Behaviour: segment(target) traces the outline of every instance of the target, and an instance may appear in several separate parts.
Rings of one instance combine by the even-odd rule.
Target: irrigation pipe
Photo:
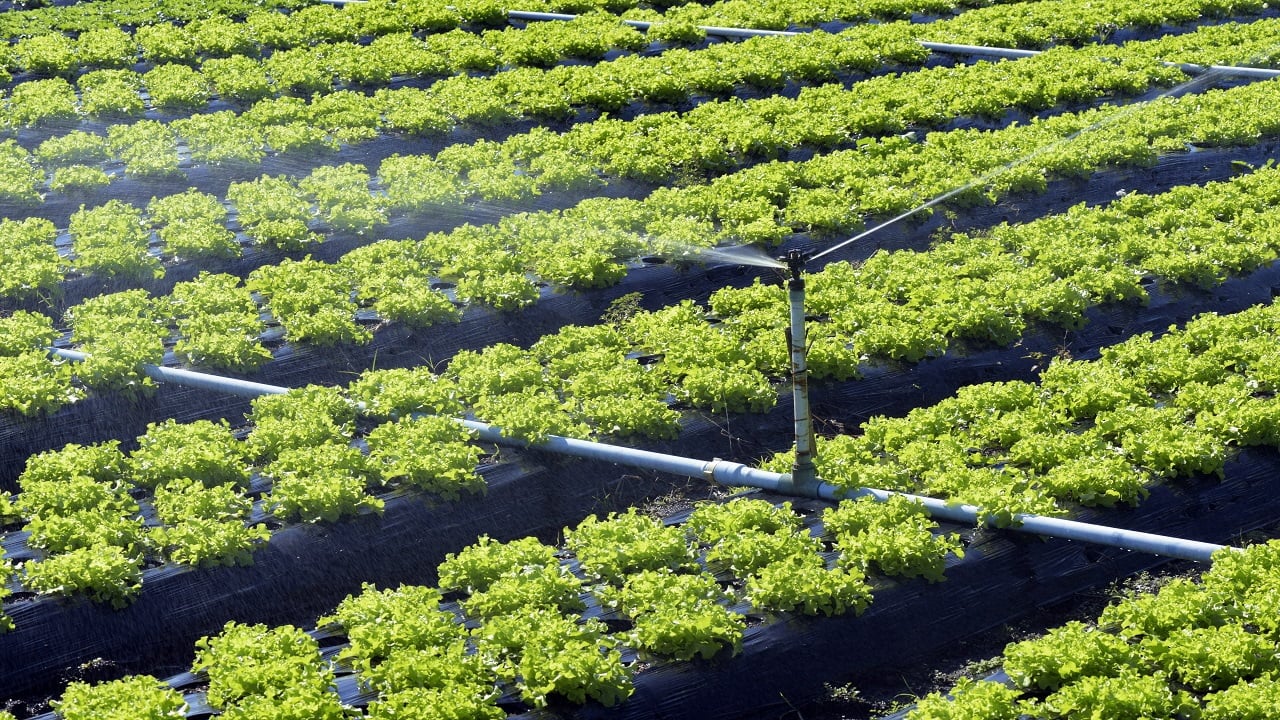
[[[985,519],[979,508],[912,494],[868,488],[846,491],[820,480],[810,484],[796,484],[790,473],[777,473],[718,459],[705,461],[595,442],[555,436],[536,444],[504,436],[498,427],[475,421],[461,420],[463,424],[477,432],[481,438],[493,442],[534,448],[555,453],[662,471],[692,477],[702,476],[728,486],[756,488],[785,494],[833,500],[869,496],[881,502],[897,495],[922,504],[932,517],[967,524],[983,524],[997,528],[992,520]],[[1020,513],[1014,515],[1010,529],[1028,533],[1097,544],[1180,559],[1208,562],[1213,554],[1226,546],[1051,517]]]
[[[820,480],[809,483],[796,483],[790,473],[778,473],[720,459],[706,461],[633,448],[552,435],[542,442],[534,443],[502,435],[500,427],[472,420],[456,419],[486,441],[613,463],[690,477],[703,477],[728,486],[757,488],[782,494],[832,500],[868,496],[880,501],[899,495],[922,504],[932,517],[967,524],[983,524],[996,527],[991,520],[983,518],[979,508],[912,494],[868,488],[846,491]],[[1009,529],[1034,534],[1091,543],[1174,558],[1210,562],[1212,554],[1226,546],[1063,519],[1030,514],[1015,514]],[[245,397],[287,393],[289,388],[144,363],[143,374],[156,380],[196,388],[215,390]],[[71,361],[83,361],[89,356],[81,351],[50,349],[50,354]]]
[[[616,463],[692,477],[702,476],[728,486],[756,488],[789,495],[796,495],[834,501],[846,498],[868,497],[883,502],[896,495],[920,503],[934,518],[975,525],[983,521],[980,509],[971,505],[952,504],[939,499],[900,492],[863,488],[848,492],[821,480],[807,485],[794,483],[790,473],[777,473],[719,459],[705,461],[619,446],[552,435],[544,442],[535,444],[504,436],[498,427],[475,421],[461,420],[465,426],[477,432],[482,439],[496,443],[511,444],[567,455]],[[1207,562],[1214,552],[1223,549],[1221,545],[1031,514],[1016,514],[1011,529],[1029,533],[1110,546],[1168,557]]]
[[[697,26],[700,30],[704,31],[707,35],[736,38],[745,38],[763,36],[792,36],[802,34],[794,31],[785,31],[758,29],[709,26]],[[569,14],[508,10],[507,17],[515,19],[541,21],[556,20],[563,21],[572,20],[579,16]],[[621,23],[647,32],[654,23],[649,21],[622,19]]]
[[[1042,51],[972,45],[918,41],[920,45],[933,52],[962,55],[990,56],[1007,59],[1020,59],[1039,55]],[[1162,66],[1178,69],[1192,76],[1212,73],[1227,76],[1256,79],[1269,79],[1280,77],[1280,70],[1273,69],[1218,65],[1204,65],[1163,61]]]
[[[1043,51],[924,41],[917,41],[920,45],[933,52],[971,56],[985,56],[1012,59],[1028,58],[1039,54]],[[1204,65],[1164,61],[1163,66],[1179,69],[1192,76],[1211,73],[1227,76],[1257,79],[1269,79],[1280,77],[1280,70],[1272,69],[1217,65]],[[709,36],[736,38],[746,38],[764,36],[797,36],[805,32],[712,26],[697,26]],[[538,21],[571,21],[580,16],[573,14],[512,10],[506,10],[507,17],[515,19]],[[622,19],[624,24],[646,32],[654,22]],[[369,0],[319,0],[332,5],[361,4]]]
[[[195,388],[218,391],[244,397],[256,397],[269,394],[282,394],[287,392],[288,388],[272,385],[196,372],[178,368],[171,368],[149,364],[143,364],[141,369],[145,375],[155,380]],[[78,362],[89,358],[87,353],[68,349],[50,348],[50,354],[63,359]]]

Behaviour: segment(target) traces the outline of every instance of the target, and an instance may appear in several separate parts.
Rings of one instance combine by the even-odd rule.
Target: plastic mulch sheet
[[[716,719],[777,718],[825,695],[824,684],[872,682],[909,668],[926,666],[950,646],[1015,621],[1040,606],[1158,565],[1163,559],[1152,555],[1063,540],[1041,538],[1010,531],[981,530],[967,548],[965,557],[948,565],[945,582],[931,584],[917,579],[877,591],[871,605],[861,616],[836,618],[791,616],[747,628],[741,655],[686,663],[658,663],[636,674],[634,696],[614,709],[591,705],[546,714],[583,720],[614,720],[650,718],[701,720]],[[1223,544],[1254,528],[1273,524],[1280,510],[1280,455],[1270,450],[1249,450],[1228,464],[1225,482],[1213,478],[1158,487],[1137,509],[1091,511],[1075,516],[1078,520]]]
[[[127,670],[164,676],[190,664],[193,641],[231,621],[309,625],[362,584],[432,583],[437,563],[484,533],[502,540],[534,534],[549,540],[590,513],[617,510],[668,490],[673,480],[641,470],[521,453],[525,465],[505,464],[490,468],[488,496],[435,506],[417,495],[389,499],[385,514],[325,525],[291,527],[276,533],[249,568],[149,570],[138,600],[121,612],[80,599],[17,599],[6,606],[18,629],[0,637],[0,698],[57,692],[64,671],[100,657]],[[862,618],[795,618],[750,628],[744,651],[738,658],[649,667],[637,675],[637,696],[619,708],[565,711],[577,717],[775,717],[818,693],[835,672],[851,678],[924,661],[939,647],[1014,619],[1033,607],[1157,563],[1150,556],[985,531],[939,586],[916,581],[881,593]],[[1280,263],[1208,290],[1152,288],[1151,302],[1094,309],[1078,332],[1049,327],[1029,334],[1014,349],[964,349],[908,367],[890,363],[864,368],[865,380],[813,384],[813,406],[819,431],[852,430],[873,414],[897,415],[951,395],[959,385],[996,380],[1028,379],[1061,349],[1080,359],[1095,356],[1099,347],[1143,331],[1159,332],[1202,311],[1236,311],[1280,295]],[[250,379],[272,384],[345,383],[369,366],[401,367],[446,361],[456,350],[506,342],[525,345],[566,324],[593,324],[615,297],[641,291],[647,308],[689,297],[702,299],[719,286],[748,283],[760,271],[731,267],[684,270],[661,265],[636,268],[621,285],[601,292],[548,294],[533,308],[509,315],[471,310],[460,324],[414,331],[396,325],[381,329],[369,346],[323,351],[292,347]],[[92,397],[44,419],[0,419],[0,487],[11,491],[28,455],[70,442],[131,441],[152,421],[226,417],[236,422],[249,407],[245,399],[165,385],[150,398]],[[1138,510],[1089,514],[1096,522],[1220,543],[1277,517],[1276,458],[1273,452],[1250,451],[1229,465],[1227,482],[1206,481],[1158,488]],[[724,458],[748,463],[790,444],[790,399],[784,396],[773,413],[690,419],[679,440],[651,445],[655,449],[701,459]],[[1160,163],[1166,169],[1228,162],[1214,153],[1195,153]],[[1010,205],[974,212],[989,223],[1009,219]],[[919,245],[932,227],[925,223],[902,237],[904,246]],[[1143,185],[1148,168],[1124,176]],[[1063,202],[1043,197],[1026,205]]]

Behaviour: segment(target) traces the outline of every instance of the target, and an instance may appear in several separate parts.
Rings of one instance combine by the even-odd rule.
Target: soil
[[[836,680],[828,684],[826,696],[815,702],[798,707],[792,712],[778,717],[790,720],[879,720],[901,712],[918,698],[934,692],[945,693],[962,678],[983,679],[999,669],[1001,654],[1007,644],[1038,637],[1050,629],[1072,621],[1091,622],[1109,603],[1130,592],[1153,592],[1174,577],[1197,577],[1204,569],[1200,564],[1183,561],[1172,561],[1159,567],[1122,580],[1105,587],[1076,593],[1052,604],[1035,608],[1032,612],[1009,623],[946,647],[946,651],[929,662],[883,674],[878,677],[860,677],[843,682]]]
[[[1039,607],[1009,623],[948,646],[929,661],[874,677],[838,678],[827,684],[824,697],[778,716],[779,720],[899,720],[917,699],[931,693],[946,693],[962,678],[977,680],[987,678],[1000,669],[1001,655],[1006,645],[1041,636],[1049,630],[1072,621],[1093,623],[1107,605],[1128,595],[1153,593],[1175,578],[1196,579],[1206,569],[1201,563],[1173,560],[1104,586],[1074,593],[1058,601]],[[1263,542],[1280,536],[1280,524],[1245,534],[1232,544],[1242,545]]]

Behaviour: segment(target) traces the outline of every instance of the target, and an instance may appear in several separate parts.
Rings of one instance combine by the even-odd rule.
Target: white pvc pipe
[[[1041,54],[1042,51],[921,41],[917,41],[925,48],[935,52],[965,55],[981,55],[1012,59],[1028,58]],[[1269,79],[1280,77],[1280,70],[1248,67],[1215,65],[1205,66],[1192,63],[1180,63],[1164,60],[1161,64],[1166,67],[1176,68],[1192,76],[1213,73],[1232,76],[1257,79]]]
[[[1273,69],[1214,65],[1206,66],[1189,63],[1181,63],[1165,62],[1164,65],[1168,67],[1175,67],[1190,75],[1197,75],[1214,73],[1239,77],[1259,79],[1272,79],[1280,76],[1280,70]]]
[[[517,19],[528,20],[547,20],[570,21],[575,19],[579,16],[572,14],[529,11],[508,10],[506,12],[508,17]],[[635,21],[628,21],[624,20],[623,22],[629,24]]]
[[[1029,533],[1104,545],[1169,557],[1204,562],[1210,561],[1213,554],[1226,546],[1064,519],[1024,513],[1018,513],[1012,517],[1017,526],[1010,528]],[[952,504],[942,500],[912,494],[866,488],[859,489],[842,497],[870,496],[882,502],[895,494],[923,504],[932,517],[963,523],[979,523],[980,509],[971,505]],[[827,496],[823,487],[825,499],[836,499],[836,495]],[[989,520],[985,523],[992,528],[997,526]]]
[[[476,431],[486,440],[694,477],[705,477],[729,486],[757,488],[787,494],[799,494],[833,501],[868,496],[882,502],[895,495],[920,503],[932,517],[964,524],[980,524],[982,515],[979,508],[914,494],[868,488],[846,491],[822,480],[807,486],[794,484],[789,473],[777,473],[717,459],[709,462],[589,441],[553,436],[543,443],[534,444],[502,435],[498,427],[464,419],[463,424]],[[1022,513],[1013,515],[1013,524],[1006,529],[1097,544],[1168,557],[1204,562],[1211,562],[1212,555],[1226,546],[1064,519]],[[985,524],[996,527],[989,519]]]
[[[552,435],[541,443],[530,443],[521,439],[503,435],[499,427],[473,420],[458,420],[462,424],[476,432],[480,438],[487,441],[552,452],[560,454],[621,464],[691,477],[702,477],[733,486],[756,487],[776,482],[787,476],[729,461],[718,459],[706,461],[633,448]]]
[[[971,55],[982,55],[1013,59],[1020,59],[1036,56],[1042,51],[947,43],[942,43],[923,41],[917,41],[920,45],[931,51],[950,54]]]
[[[250,381],[224,377],[177,368],[172,368],[148,364],[143,364],[141,369],[145,375],[159,381],[202,389],[213,390],[243,397],[256,397],[269,394],[282,394],[287,392],[289,388]],[[50,348],[50,354],[70,361],[83,361],[88,357],[87,353],[68,349]]]
[[[530,443],[521,439],[504,436],[498,427],[473,420],[455,419],[488,441],[693,477],[704,477],[728,486],[750,487],[777,492],[802,493],[806,496],[830,500],[868,496],[883,501],[894,495],[900,495],[923,505],[932,517],[968,524],[979,523],[980,511],[976,506],[953,504],[935,498],[869,488],[847,491],[820,480],[804,487],[797,487],[789,473],[777,473],[719,459],[705,461],[638,449],[552,435],[540,443]],[[1225,546],[1056,518],[1017,513],[1013,518],[1016,524],[1006,529],[1086,542],[1181,559],[1209,562],[1213,553]],[[216,390],[246,397],[287,393],[290,388],[147,364],[142,366],[144,374],[157,380],[188,386]],[[88,354],[74,350],[51,349],[51,354],[71,361],[83,361]]]
[[[802,34],[798,32],[761,29],[722,27],[718,26],[696,26],[708,35],[721,37],[746,38],[764,36],[780,36],[787,37]],[[565,21],[575,19],[579,16],[568,14],[507,10],[508,17],[516,19],[542,21]],[[621,23],[643,31],[648,31],[655,22],[625,19],[620,19]]]

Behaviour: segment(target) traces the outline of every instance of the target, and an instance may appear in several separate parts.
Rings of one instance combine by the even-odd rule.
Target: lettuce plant
[[[658,520],[638,513],[632,507],[625,514],[612,513],[602,520],[590,514],[574,528],[565,530],[565,546],[574,552],[586,573],[610,582],[622,582],[629,574],[643,570],[676,569],[691,569],[696,567],[694,552],[682,529],[675,526],[665,526]]]
[[[82,113],[93,118],[115,118],[141,115],[145,108],[140,92],[142,88],[142,80],[139,74],[131,70],[95,70],[81,76],[77,81],[81,94],[80,100]]]
[[[174,353],[194,364],[249,371],[272,359],[272,353],[260,342],[265,326],[258,307],[249,290],[241,285],[238,277],[225,274],[212,275],[202,271],[195,279],[175,284],[170,297],[179,337],[174,346]],[[199,224],[194,224],[186,227],[195,231]]]
[[[538,610],[490,619],[473,633],[480,654],[495,667],[499,675],[513,680],[520,689],[522,698],[536,707],[546,707],[552,692],[580,705],[593,698],[606,706],[614,705],[630,696],[633,690],[630,674],[601,621],[591,620],[581,623],[550,610]]]
[[[741,650],[745,619],[722,604],[729,598],[709,574],[679,574],[665,570],[644,570],[630,575],[620,587],[604,587],[600,592],[603,604],[619,609],[635,623],[627,634],[628,642],[648,654],[686,660],[698,657],[709,659],[727,649],[734,654]]]
[[[155,120],[144,120],[129,124],[117,124],[109,127],[107,137],[112,152],[125,163],[125,173],[131,176],[150,178],[160,178],[177,174],[179,170],[179,158],[175,136],[171,128]]]
[[[83,193],[100,190],[108,186],[111,181],[110,176],[104,171],[98,168],[84,165],[69,165],[55,170],[49,185],[51,191],[63,193]]]
[[[71,164],[82,164],[99,163],[107,160],[109,156],[107,140],[102,135],[78,130],[52,137],[38,144],[34,156],[47,167],[56,167]]]
[[[309,447],[333,443],[347,443],[354,431],[356,408],[335,388],[320,386],[305,386],[280,395],[264,395],[252,400],[249,418],[254,427],[247,440],[250,455],[256,460],[270,461],[286,450],[304,450]]]
[[[83,594],[96,602],[110,603],[114,608],[122,608],[128,605],[141,590],[141,570],[138,558],[131,556],[120,546],[99,544],[78,548],[37,561],[28,561],[22,565],[24,587],[39,593],[67,596]]]
[[[38,187],[43,183],[44,175],[36,166],[32,155],[10,138],[0,143],[0,200],[27,205],[38,203],[42,198]]]
[[[171,419],[160,423],[149,423],[146,432],[138,438],[138,447],[130,453],[128,461],[133,482],[143,487],[155,488],[177,480],[193,480],[211,488],[229,483],[236,486],[248,486],[249,471],[242,442],[236,438],[225,420],[217,423],[207,420],[197,420],[183,424]]]
[[[227,199],[235,205],[239,220],[246,233],[262,244],[286,250],[296,250],[318,241],[319,237],[310,231],[307,225],[313,214],[310,204],[296,187],[284,177],[264,176],[253,181],[232,183],[227,192]]]
[[[72,38],[60,33],[49,33],[36,35],[18,40],[14,49],[22,68],[28,72],[40,75],[59,75],[68,76],[72,74],[79,64],[77,44]]]
[[[906,716],[911,720],[1019,720],[1027,715],[1019,698],[1019,691],[996,682],[975,681],[964,678],[946,695],[934,692],[919,700]]]
[[[456,553],[449,553],[438,569],[440,587],[447,590],[458,590],[470,593],[486,591],[497,580],[505,576],[518,575],[528,571],[542,569],[558,564],[555,548],[544,544],[532,537],[521,538],[507,542],[498,542],[486,535],[481,535],[477,542]]]
[[[4,263],[7,270],[0,279],[0,296],[17,299],[56,294],[66,262],[59,254],[54,244],[57,232],[52,223],[42,218],[30,218],[22,220],[0,220],[0,262]]]
[[[211,92],[210,84],[201,73],[184,64],[166,63],[158,64],[144,74],[143,81],[154,107],[169,109],[192,109],[201,107],[208,102]]]
[[[165,341],[169,335],[169,330],[154,298],[142,290],[128,290],[90,298],[67,310],[66,315],[72,327],[71,340],[90,356],[73,369],[79,381],[90,387],[137,393],[148,391],[155,384],[140,370],[143,363],[158,364],[163,358]]]
[[[357,449],[339,443],[329,443],[309,447],[284,450],[262,470],[264,474],[273,480],[273,486],[267,502],[272,512],[282,518],[300,519],[304,522],[335,522],[344,517],[368,510],[380,513],[385,505],[383,501],[368,494],[365,489],[376,471],[371,470],[367,458]]]
[[[76,40],[76,53],[81,66],[114,69],[125,69],[134,65],[137,58],[137,49],[130,35],[115,25],[90,29],[80,33]]]
[[[277,702],[283,705],[296,705],[299,699],[317,699],[315,718],[341,717],[341,712],[333,713],[339,699],[332,689],[333,669],[321,659],[316,641],[300,629],[292,626],[268,627],[228,622],[219,635],[202,637],[197,643],[193,671],[206,674],[210,682],[205,696],[212,708],[229,710],[243,704],[253,706],[255,699]],[[252,708],[259,713],[266,708]],[[282,717],[293,717],[288,712]],[[251,717],[256,713],[245,713]]]
[[[762,567],[746,579],[744,595],[754,607],[774,611],[800,612],[806,615],[836,616],[851,612],[858,615],[870,604],[872,597],[871,588],[861,573],[847,569],[828,569],[820,555],[790,555]]]
[[[380,590],[365,582],[360,594],[348,596],[331,614],[318,620],[317,627],[340,626],[350,640],[350,646],[340,654],[340,659],[360,670],[369,670],[400,650],[425,650],[462,639],[465,635],[465,628],[457,622],[457,616],[440,606],[442,598],[438,590],[423,586],[402,586]]]
[[[163,244],[165,254],[183,258],[233,258],[241,255],[241,248],[233,233],[224,227],[227,220],[227,211],[217,197],[191,188],[186,191],[158,198],[153,197],[147,207],[148,220]]]
[[[252,553],[268,541],[269,532],[263,523],[247,527],[246,522],[252,508],[252,501],[231,483],[210,487],[195,481],[176,481],[157,488],[154,500],[157,514],[166,525],[151,530],[152,542],[169,558],[175,562],[202,567],[225,565],[248,565],[253,563]]]
[[[237,167],[258,165],[266,155],[264,134],[260,129],[246,123],[238,122],[235,114],[229,111],[220,111],[211,113],[203,113],[171,122],[171,128],[186,141],[193,160],[210,165]]]
[[[92,685],[81,682],[74,682],[67,686],[60,699],[53,703],[59,717],[69,720],[161,720],[185,717],[189,709],[182,694],[153,677],[146,675],[132,675],[121,679]]]
[[[102,205],[92,208],[82,208],[71,215],[69,231],[73,239],[74,267],[81,272],[108,277],[120,277],[138,280],[163,277],[164,271],[159,259],[150,253],[150,235],[140,209],[115,198]]]
[[[364,413],[377,419],[388,419],[407,416],[417,413],[450,417],[462,415],[462,405],[459,399],[460,392],[456,383],[444,376],[436,374],[427,366],[412,368],[398,368],[371,370],[363,373],[347,387],[347,393],[354,400],[363,404]]]
[[[341,267],[314,261],[308,257],[300,261],[287,260],[276,266],[263,266],[251,272],[245,286],[265,297],[268,308],[285,329],[287,338],[292,341],[307,341],[320,346],[347,343],[365,344],[372,339],[372,332],[355,322],[356,305],[353,300],[351,279]]]
[[[485,491],[485,482],[474,469],[484,452],[468,442],[473,433],[451,418],[436,416],[404,417],[378,426],[366,435],[370,461],[384,481],[407,484],[439,495],[447,500],[457,500],[462,492],[475,493]]]
[[[884,574],[911,577],[922,576],[932,582],[944,580],[945,557],[952,554],[963,558],[963,547],[957,535],[934,535],[937,524],[930,519],[922,506],[901,496],[893,496],[883,503],[870,498],[843,500],[837,507],[824,510],[823,521],[826,530],[834,535],[841,551],[840,564],[844,567],[865,570],[874,567]]]

